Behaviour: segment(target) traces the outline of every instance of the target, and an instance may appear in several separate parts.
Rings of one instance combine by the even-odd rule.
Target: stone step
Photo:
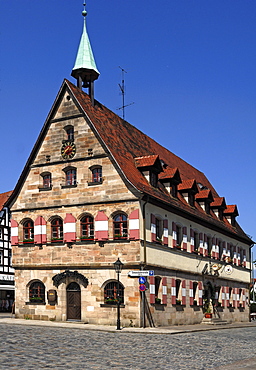
[[[203,318],[202,322],[200,323],[204,324],[217,325],[225,325],[229,323],[225,320],[222,320],[218,318]]]

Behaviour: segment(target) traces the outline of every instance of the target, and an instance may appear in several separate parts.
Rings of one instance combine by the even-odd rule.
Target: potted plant
[[[156,297],[155,300],[155,304],[161,304],[161,299]]]
[[[181,305],[181,300],[177,299],[176,300],[176,305]]]

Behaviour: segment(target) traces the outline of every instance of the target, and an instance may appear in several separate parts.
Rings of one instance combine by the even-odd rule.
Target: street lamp
[[[116,272],[117,274],[117,279],[118,283],[117,290],[117,330],[121,330],[120,323],[120,298],[119,281],[119,275],[121,272],[123,267],[123,263],[121,262],[119,258],[118,258],[116,262],[113,264]]]

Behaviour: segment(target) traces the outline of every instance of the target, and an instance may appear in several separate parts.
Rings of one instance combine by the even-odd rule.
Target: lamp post
[[[116,262],[113,264],[116,272],[117,274],[117,279],[118,283],[117,290],[117,330],[121,330],[120,323],[120,300],[119,279],[119,275],[121,272],[123,267],[123,263],[121,262],[119,258],[118,258]]]

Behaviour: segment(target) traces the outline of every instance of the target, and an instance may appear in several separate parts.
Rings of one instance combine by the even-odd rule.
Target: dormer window
[[[200,190],[199,193],[196,194],[195,197],[196,200],[203,210],[208,214],[210,213],[210,204],[213,200],[213,197],[211,191],[208,189],[202,189],[204,190]]]
[[[163,171],[162,165],[158,155],[152,155],[148,156],[144,156],[135,158],[135,162],[136,166],[141,172],[147,180],[152,186],[157,187],[158,179],[158,174]]]
[[[190,206],[194,206],[195,196],[196,193],[198,193],[198,190],[196,182],[193,178],[192,180],[185,180],[178,186],[178,190],[182,195],[183,197]]]
[[[179,185],[181,182],[181,180],[178,168],[171,168],[167,166],[165,166],[164,169],[164,171],[159,174],[159,178],[160,182],[164,185],[169,194],[176,198],[177,196],[178,183]]]
[[[213,202],[210,205],[210,207],[216,216],[217,218],[218,216],[219,220],[223,220],[223,213],[226,208],[225,198],[223,197],[217,197],[219,198],[214,198]]]
[[[224,215],[228,221],[232,226],[235,226],[236,224],[236,218],[239,214],[238,213],[237,206],[235,205],[227,205],[227,207],[224,212]]]
[[[69,141],[74,141],[74,127],[70,125],[66,126],[64,129],[66,132],[66,140]]]

